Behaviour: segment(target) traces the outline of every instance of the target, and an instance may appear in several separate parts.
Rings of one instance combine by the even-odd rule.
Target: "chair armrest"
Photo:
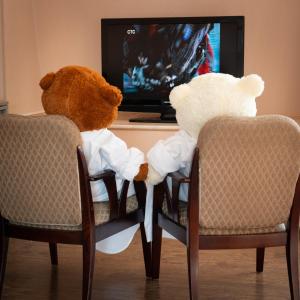
[[[96,181],[106,178],[110,177],[114,177],[115,176],[115,172],[113,170],[107,169],[105,170],[104,170],[96,174],[92,175],[89,176],[89,181]]]
[[[171,179],[179,183],[189,183],[190,181],[190,177],[188,177],[182,174],[178,171],[174,171],[176,172],[168,173],[167,176],[171,178],[173,178]]]
[[[180,187],[182,183],[190,183],[190,177],[188,177],[182,174],[178,171],[174,171],[176,172],[168,173],[166,177],[170,177],[172,180],[172,184],[171,188],[172,192],[171,194],[170,191],[168,187],[167,181],[165,178],[164,183],[165,197],[167,204],[169,215],[172,216],[173,220],[177,222],[178,222],[180,218],[179,213],[179,193]]]
[[[115,177],[115,173],[113,170],[109,169],[104,169],[106,170],[103,170],[98,173],[91,175],[88,176],[88,180],[91,182],[94,182],[99,180],[103,180],[104,183],[107,191],[108,195],[110,210],[110,219],[112,219],[118,217],[119,213],[119,203],[117,189]],[[121,195],[121,198],[124,193],[128,194],[127,193],[128,186],[124,183],[125,187],[123,187]],[[126,202],[125,204],[125,210],[126,208]]]

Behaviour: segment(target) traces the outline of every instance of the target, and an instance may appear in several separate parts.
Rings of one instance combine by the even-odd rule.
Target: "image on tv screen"
[[[132,25],[124,31],[123,42],[123,93],[133,93],[142,92],[144,93],[167,92],[175,86],[179,84],[189,82],[193,77],[210,72],[220,72],[220,23],[212,23],[208,24],[163,24],[141,25]]]

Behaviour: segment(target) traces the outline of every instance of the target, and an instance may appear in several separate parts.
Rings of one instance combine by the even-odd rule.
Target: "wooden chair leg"
[[[91,241],[85,241],[83,245],[83,272],[82,293],[82,300],[89,300],[91,299],[92,291],[92,286],[94,269],[95,257],[95,245],[96,244]]]
[[[298,236],[297,234],[293,234],[288,238],[288,242],[286,246],[286,255],[288,272],[290,291],[291,296],[291,300],[298,300],[300,299],[299,292],[299,284],[298,263]]]
[[[4,222],[1,218],[0,222],[1,224],[0,235],[1,233],[0,240],[0,300],[1,298],[5,274],[6,265],[8,248],[8,244],[9,240],[7,236],[5,235],[4,230]]]
[[[160,268],[161,253],[162,233],[162,228],[157,225],[158,224],[153,224],[153,232],[152,251],[152,279],[157,279],[159,278]]]
[[[57,244],[55,243],[49,243],[49,247],[51,260],[51,264],[54,265],[58,265],[58,261],[57,248]]]
[[[146,276],[148,277],[152,277],[152,271],[151,260],[152,262],[151,243],[149,242],[147,242],[145,231],[144,223],[141,223],[140,226],[141,235],[143,251],[144,261]]]
[[[256,272],[261,273],[259,272],[263,272],[264,266],[264,260],[265,252],[265,248],[257,248],[256,251]]]
[[[190,300],[198,300],[198,283],[199,263],[198,259],[199,249],[198,242],[196,246],[196,242],[192,243],[191,240],[187,247],[187,258],[188,268],[189,288]]]
[[[154,188],[153,193],[153,219],[152,240],[153,238],[152,245],[152,279],[157,279],[159,278],[160,268],[161,252],[162,234],[162,229],[158,224],[158,215],[163,203],[165,193],[164,188],[165,182],[163,182],[153,187]]]

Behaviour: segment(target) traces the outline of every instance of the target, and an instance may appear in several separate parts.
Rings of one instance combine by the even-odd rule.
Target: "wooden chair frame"
[[[146,276],[151,277],[151,245],[146,241],[144,225],[144,212],[146,192],[146,188],[144,182],[134,182],[138,204],[138,209],[130,213],[126,214],[126,201],[129,182],[125,180],[119,200],[118,197],[115,179],[115,173],[110,170],[106,170],[98,174],[89,176],[85,157],[79,145],[77,151],[80,187],[82,219],[82,230],[77,231],[36,228],[23,226],[12,224],[4,218],[0,217],[1,230],[0,245],[0,299],[2,290],[5,272],[9,238],[13,238],[44,242],[49,243],[51,261],[52,265],[58,265],[57,247],[57,243],[82,245],[83,251],[83,264],[82,297],[83,300],[90,300],[92,293],[92,286],[95,256],[95,244],[100,241],[134,225],[140,223],[145,268],[146,272]],[[108,191],[110,211],[110,217],[108,222],[99,225],[95,225],[93,201],[89,182],[103,180]]]
[[[300,175],[298,178],[286,232],[239,235],[199,235],[199,149],[195,148],[190,177],[186,177],[177,172],[167,175],[172,178],[172,197],[170,197],[166,180],[162,183],[156,186],[154,190],[153,219],[152,267],[152,279],[159,279],[162,235],[162,228],[187,246],[187,257],[190,299],[195,300],[199,299],[198,288],[198,260],[199,250],[216,249],[235,249],[256,248],[256,272],[263,272],[265,247],[285,246],[291,299],[296,300],[300,300],[299,291],[298,257],[299,220],[300,208]],[[189,191],[187,209],[187,228],[178,223],[179,217],[178,201],[179,188],[181,183],[189,183]],[[166,197],[169,217],[162,212],[162,203]]]

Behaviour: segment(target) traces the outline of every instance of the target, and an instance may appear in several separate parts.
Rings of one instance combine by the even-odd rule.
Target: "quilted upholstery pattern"
[[[77,225],[81,224],[81,208],[80,199],[76,147],[81,143],[80,132],[73,122],[62,116],[50,116],[28,117],[8,115],[0,118],[0,175],[0,207],[2,216],[13,222],[41,224]]]
[[[200,228],[212,228],[216,230],[257,230],[257,228],[272,228],[278,224],[287,223],[293,199],[296,184],[300,170],[300,127],[291,119],[281,116],[263,116],[252,118],[239,118],[225,117],[213,119],[206,124],[199,135],[198,145],[200,149]]]
[[[95,223],[96,225],[101,224],[108,221],[109,219],[109,202],[105,201],[106,202],[100,202],[94,203],[95,221]],[[135,195],[132,196],[127,198],[126,203],[126,212],[129,213],[134,211],[138,209],[138,203]]]
[[[270,227],[250,228],[233,228],[229,229],[223,228],[206,228],[199,226],[199,234],[204,235],[233,235],[252,234],[271,233],[278,232],[282,232],[286,230],[286,228],[285,224],[278,224],[278,225]],[[179,223],[184,226],[187,226],[187,202],[181,201],[179,201]],[[166,203],[164,200],[162,208],[164,214],[168,216],[172,219],[168,212]]]
[[[103,202],[94,202],[94,206],[95,222],[96,225],[102,224],[108,221],[109,221],[109,204],[108,200]],[[37,224],[18,222],[12,222],[15,224],[33,227],[52,229],[69,230],[81,230],[83,226],[79,225],[67,225],[45,224]],[[135,195],[127,198],[126,207],[126,212],[129,213],[134,211],[138,209],[138,203]]]

